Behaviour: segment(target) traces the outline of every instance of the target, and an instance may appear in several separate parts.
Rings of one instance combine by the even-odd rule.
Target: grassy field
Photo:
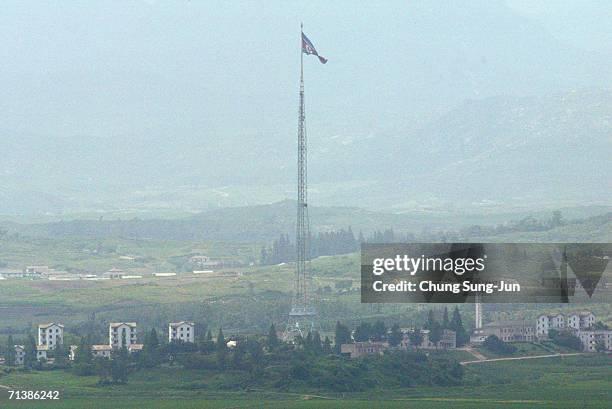
[[[77,270],[93,273],[102,273],[113,267],[125,269],[148,269],[152,271],[176,271],[177,266],[171,263],[172,258],[195,254],[205,254],[217,260],[230,260],[243,262],[259,256],[262,244],[245,244],[210,241],[139,240],[118,238],[62,237],[48,238],[15,237],[0,241],[0,261],[6,264],[6,268],[20,270],[27,265],[46,265],[59,270]],[[132,256],[135,260],[122,259],[122,256]]]
[[[533,360],[483,363],[467,367],[464,385],[456,387],[432,387],[410,388],[389,391],[379,390],[356,394],[332,394],[319,391],[222,391],[209,387],[210,373],[168,367],[134,373],[126,385],[99,388],[96,377],[79,377],[62,371],[16,372],[0,377],[0,384],[27,390],[59,390],[62,397],[61,401],[44,403],[8,402],[6,392],[0,391],[0,407],[32,408],[39,407],[78,408],[86,407],[101,408],[239,408],[258,407],[281,408],[370,408],[375,400],[378,407],[394,408],[606,408],[612,396],[612,356],[590,355]]]

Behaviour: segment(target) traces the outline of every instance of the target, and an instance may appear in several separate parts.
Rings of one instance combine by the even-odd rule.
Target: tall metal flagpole
[[[309,223],[307,201],[307,144],[305,128],[304,78],[303,61],[303,46],[302,42],[303,24],[300,24],[300,78],[299,101],[297,165],[298,169],[297,192],[296,248],[296,265],[294,294],[288,323],[284,336],[286,340],[292,340],[296,335],[304,336],[303,331],[312,331],[314,327],[314,320],[315,310],[310,305],[307,292],[307,261],[309,257],[308,247],[309,233]]]

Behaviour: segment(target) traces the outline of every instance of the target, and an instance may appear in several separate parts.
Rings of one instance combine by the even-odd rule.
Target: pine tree
[[[391,331],[388,337],[388,342],[390,346],[397,346],[401,343],[403,336],[402,332],[398,324],[396,323],[391,327]]]
[[[337,320],[335,331],[335,345],[336,353],[340,353],[341,345],[351,343],[351,333],[349,329],[338,321]]]
[[[91,345],[88,341],[87,337],[82,337],[76,351],[75,356],[75,364],[89,364],[93,361],[93,356],[91,350]]]
[[[271,324],[268,335],[267,344],[269,350],[271,351],[277,348],[279,344],[279,340],[277,334],[274,324]]]
[[[63,345],[64,344],[59,343],[55,348],[54,353],[55,360],[54,361],[54,365],[57,367],[64,367],[67,363],[67,353]]]
[[[433,310],[429,309],[428,312],[427,318],[424,327],[426,329],[431,330],[431,328],[434,324],[436,321],[435,316]]]
[[[219,369],[225,369],[226,363],[227,347],[223,332],[221,326],[218,333],[216,342],[217,352],[217,365]]]
[[[314,331],[311,338],[311,350],[316,354],[321,354],[323,350],[323,346],[322,344],[320,335],[318,331]]]
[[[443,320],[442,326],[444,329],[448,329],[449,327],[449,323],[448,308],[446,307],[444,307]]]
[[[356,327],[354,334],[355,341],[360,342],[364,342],[369,341],[372,335],[372,328],[370,324],[368,323],[362,323]]]
[[[111,377],[114,383],[118,383],[122,384],[127,382],[128,372],[128,361],[129,357],[127,349],[124,345],[115,355],[111,361]]]
[[[27,368],[33,368],[37,363],[37,353],[36,342],[34,337],[31,333],[27,338],[24,348],[25,348],[24,365]]]
[[[16,358],[15,354],[15,350],[14,341],[12,335],[9,335],[8,338],[6,346],[5,358],[5,362],[7,366],[14,366]]]
[[[462,319],[458,307],[456,306],[453,312],[453,315],[448,328],[456,332],[456,343],[457,347],[465,345],[469,340],[469,336],[462,323]]]
[[[331,341],[328,336],[326,336],[323,343],[323,353],[328,354],[330,354],[332,351],[332,346]]]
[[[387,329],[384,323],[385,322],[379,321],[374,322],[376,323],[371,327],[371,338],[375,341],[382,341],[386,338],[387,334]]]
[[[156,330],[154,327],[147,335],[145,338],[142,352],[141,356],[141,360],[144,366],[149,367],[153,367],[158,365],[161,363],[160,354],[160,345]]]
[[[216,340],[217,349],[220,350],[222,349],[225,350],[227,346],[226,343],[223,332],[221,327],[220,326]]]
[[[422,345],[421,344],[423,340],[423,337],[419,328],[415,328],[413,332],[409,332],[408,337],[412,346],[416,347],[417,348]]]

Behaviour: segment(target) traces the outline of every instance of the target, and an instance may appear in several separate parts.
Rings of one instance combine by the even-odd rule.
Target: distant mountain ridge
[[[95,239],[118,238],[142,240],[213,241],[220,242],[265,243],[276,239],[282,234],[294,235],[296,202],[288,200],[272,204],[221,209],[204,212],[187,217],[172,219],[86,220],[70,220],[57,222],[32,224],[0,223],[0,230],[7,230],[9,235],[16,233],[31,237],[75,237]],[[419,213],[401,214],[377,212],[351,207],[310,207],[311,224],[313,233],[351,228],[356,236],[362,231],[366,236],[373,232],[393,229],[401,238],[407,233],[423,238],[439,237],[429,233],[458,231],[471,225],[490,226],[524,218],[525,214],[508,215],[497,221],[476,215],[448,215],[442,214],[425,216]],[[559,230],[549,230],[503,233],[515,238],[538,236],[561,241],[577,237],[584,241],[610,238],[610,231],[606,230],[612,222],[612,213],[609,208],[592,209],[590,213],[595,215],[570,220]],[[548,221],[550,214],[544,213],[536,217]]]
[[[582,90],[538,97],[495,97],[469,101],[438,117],[404,133],[346,140],[336,138],[310,143],[310,176],[312,201],[321,205],[336,205],[375,208],[401,207],[404,203],[454,203],[458,205],[485,202],[538,205],[541,201],[579,204],[610,203],[612,196],[609,182],[612,178],[612,162],[608,159],[612,146],[612,90]],[[271,152],[265,142],[232,140],[214,148],[219,154],[212,158],[207,146],[192,147],[182,144],[150,146],[143,141],[134,141],[131,147],[119,147],[100,141],[90,146],[75,146],[69,140],[36,142],[9,138],[0,181],[0,213],[69,212],[76,209],[171,208],[192,210],[269,202],[293,196],[293,184],[274,184],[294,173],[294,153]],[[133,188],[126,179],[113,176],[120,173],[130,178],[148,174],[148,181],[157,181],[154,187]],[[188,183],[215,180],[214,173],[222,173],[226,181],[236,176],[233,184],[200,186]],[[52,189],[58,179],[70,177],[79,182],[82,188]],[[30,165],[25,174],[18,174],[11,165],[23,160]],[[174,160],[187,154],[191,155],[188,161]],[[245,177],[258,180],[247,185]],[[131,149],[143,153],[131,156]],[[292,147],[293,142],[287,142],[285,149]]]

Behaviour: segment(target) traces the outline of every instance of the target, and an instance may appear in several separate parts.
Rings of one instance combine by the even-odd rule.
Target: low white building
[[[120,349],[124,347],[129,349],[130,345],[137,343],[137,333],[136,329],[137,325],[135,322],[120,322],[116,323],[109,323],[109,345],[114,349]]]
[[[46,362],[47,360],[47,353],[50,348],[48,345],[38,345],[36,346],[37,360],[40,361]]]
[[[15,365],[22,365],[24,364],[25,356],[25,347],[22,345],[14,345],[15,355]]]
[[[131,355],[131,353],[136,353],[142,351],[142,350],[144,346],[143,344],[132,344],[128,347],[128,351]]]
[[[195,325],[193,322],[179,321],[181,322],[169,323],[168,333],[169,335],[169,342],[175,341],[179,341],[193,343],[195,342]]]
[[[106,272],[102,275],[104,278],[115,279],[119,279],[123,278],[126,274],[123,270],[116,268],[112,268]]]
[[[612,330],[580,330],[577,334],[578,338],[580,338],[582,345],[584,351],[591,352],[597,352],[597,345],[599,344],[603,345],[604,349],[608,351],[612,350]]]
[[[110,359],[111,355],[111,352],[113,348],[109,345],[102,344],[100,345],[93,345],[91,346],[92,356],[95,358],[105,358]]]
[[[64,325],[57,323],[49,323],[45,324],[40,324],[38,327],[38,345],[46,345],[49,349],[53,349],[59,344],[63,344],[63,335]]]

